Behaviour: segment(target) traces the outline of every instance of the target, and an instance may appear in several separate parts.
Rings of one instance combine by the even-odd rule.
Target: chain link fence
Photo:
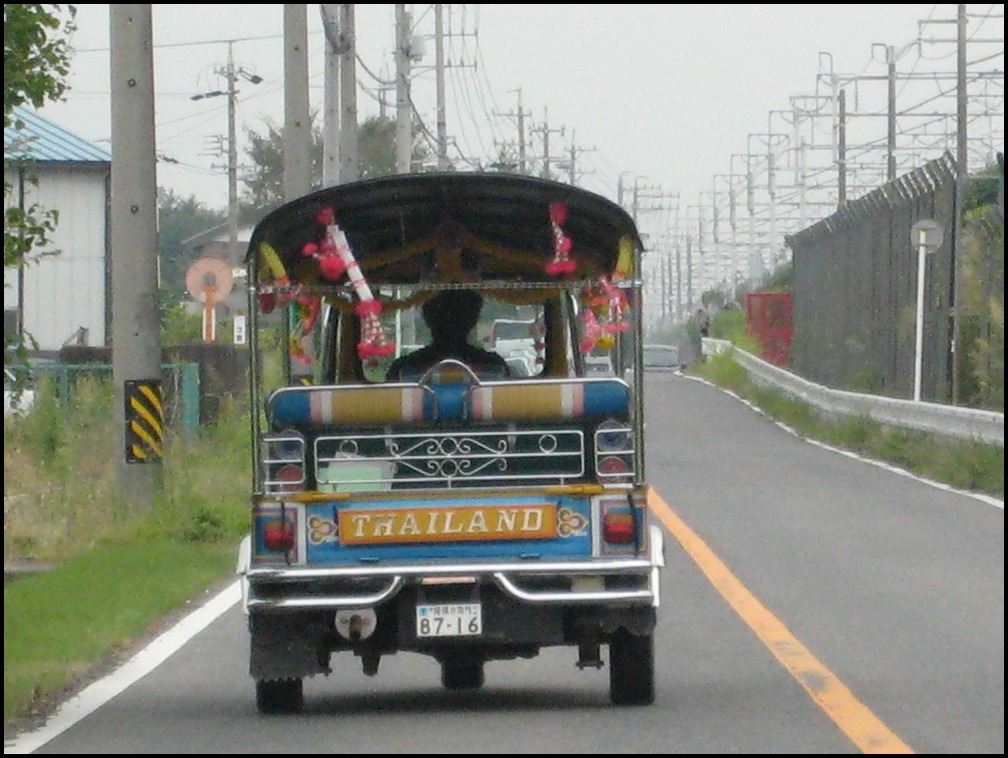
[[[933,220],[944,230],[942,243],[925,257],[920,392],[921,400],[945,403],[952,397],[955,261],[953,226],[955,206],[956,178],[954,159],[949,153],[853,201],[833,215],[786,239],[793,252],[793,334],[791,369],[808,380],[833,388],[907,398],[914,396],[916,361],[918,245],[911,239],[911,230],[918,221]]]

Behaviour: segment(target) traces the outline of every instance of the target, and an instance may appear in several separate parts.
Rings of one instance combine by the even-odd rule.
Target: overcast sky
[[[767,131],[771,111],[789,108],[791,97],[816,95],[823,87],[821,74],[884,75],[885,65],[876,44],[904,48],[922,33],[954,39],[955,25],[935,23],[955,20],[955,4],[487,5],[452,5],[449,19],[448,132],[459,147],[451,153],[489,162],[501,143],[517,141],[514,115],[521,103],[533,128],[550,130],[551,155],[575,150],[578,184],[615,198],[620,178],[679,195],[683,204],[696,202],[700,192],[710,190],[714,175],[730,172],[731,155],[746,152],[748,135]],[[283,5],[154,4],[153,9],[157,152],[180,163],[159,163],[158,184],[221,209],[227,205],[227,179],[222,157],[209,155],[215,135],[226,135],[226,97],[193,102],[189,96],[226,86],[219,72],[227,60],[228,40],[232,40],[235,65],[264,78],[261,84],[240,83],[238,129],[264,131],[264,120],[283,122]],[[46,106],[42,114],[93,142],[109,146],[108,5],[80,5],[68,102]],[[361,117],[378,114],[376,78],[393,78],[393,4],[356,5]],[[308,5],[310,87],[313,109],[323,102],[323,71],[320,5]],[[431,131],[435,124],[432,39],[415,79],[414,101]],[[412,5],[417,34],[433,31],[431,5]],[[986,35],[1004,37],[1003,15],[982,26]],[[1003,12],[1003,5],[968,5],[971,13]]]

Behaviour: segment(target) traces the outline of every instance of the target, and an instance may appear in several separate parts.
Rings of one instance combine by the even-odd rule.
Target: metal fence
[[[913,397],[917,360],[917,281],[918,247],[911,239],[911,230],[917,221],[933,219],[945,232],[941,245],[926,257],[921,360],[920,396],[924,401],[947,402],[952,390],[952,297],[954,282],[953,224],[956,181],[954,159],[949,153],[851,203],[828,218],[787,238],[793,254],[793,338],[790,369],[807,379],[830,387],[904,398]]]
[[[162,365],[162,382],[164,422],[167,427],[183,431],[187,434],[195,433],[200,425],[201,394],[199,365],[195,363],[173,363]],[[112,381],[112,366],[105,364],[54,364],[33,364],[31,370],[36,380],[47,378],[52,381],[60,407],[66,411],[71,407],[75,383],[81,377],[85,376],[108,382]]]

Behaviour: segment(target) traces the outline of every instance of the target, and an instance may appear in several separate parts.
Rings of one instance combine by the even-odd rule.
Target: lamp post
[[[222,96],[228,96],[228,207],[229,255],[235,256],[237,244],[237,217],[238,205],[237,182],[237,162],[236,116],[237,94],[236,84],[239,76],[254,84],[259,84],[264,80],[259,76],[247,71],[243,68],[235,68],[233,57],[233,41],[228,41],[228,61],[224,69],[217,69],[216,73],[225,76],[227,83],[227,90],[216,90],[191,96],[193,101]]]
[[[921,388],[923,353],[923,333],[924,311],[926,259],[927,254],[934,252],[943,243],[943,229],[936,221],[929,219],[921,219],[914,224],[911,230],[911,242],[917,246],[918,256],[916,299],[915,362],[915,368],[913,394],[913,400],[917,402],[921,401]]]

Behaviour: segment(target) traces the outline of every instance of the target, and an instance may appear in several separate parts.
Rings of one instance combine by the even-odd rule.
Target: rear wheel
[[[654,702],[655,690],[654,644],[653,634],[635,635],[621,628],[616,632],[609,644],[610,701],[615,705],[648,705]]]
[[[281,714],[300,713],[303,709],[303,684],[300,678],[272,680],[256,681],[256,699],[258,711],[263,714]]]
[[[442,661],[441,666],[441,681],[443,687],[450,690],[477,689],[484,684],[484,665],[482,661],[462,660],[460,661]]]

